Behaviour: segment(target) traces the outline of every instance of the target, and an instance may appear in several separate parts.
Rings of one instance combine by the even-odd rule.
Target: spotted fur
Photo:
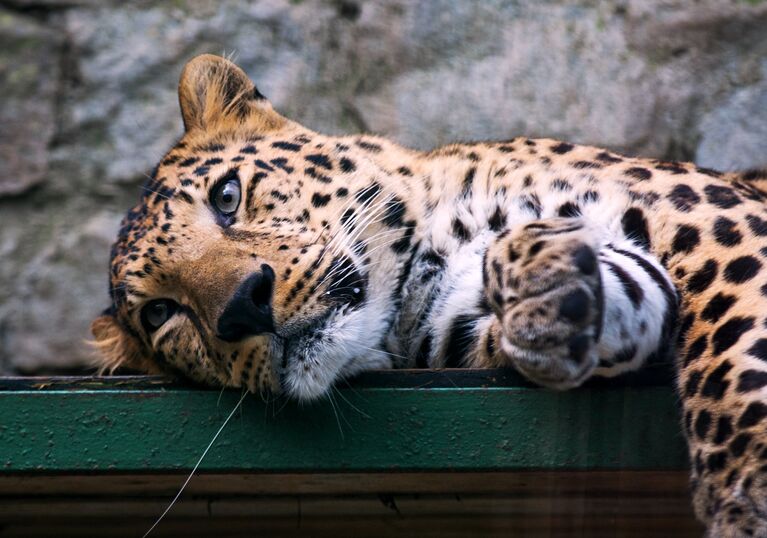
[[[545,139],[516,138],[505,142],[449,145],[424,154],[375,136],[323,136],[277,114],[239,68],[221,58],[201,55],[186,66],[178,89],[186,133],[159,163],[137,206],[127,214],[112,252],[110,281],[111,307],[92,324],[104,368],[128,367],[151,372],[172,372],[209,384],[277,391],[302,399],[319,397],[337,380],[365,369],[412,366],[463,367],[513,366],[536,382],[558,389],[575,387],[593,375],[615,375],[654,360],[676,360],[684,429],[689,441],[695,509],[712,536],[767,536],[767,272],[767,217],[762,188],[766,173],[725,174],[690,164],[624,157],[601,149]],[[239,185],[242,198],[234,214],[223,214],[213,202],[222,184]],[[160,312],[168,318],[159,327],[147,327]],[[160,309],[146,318],[149,303]]]

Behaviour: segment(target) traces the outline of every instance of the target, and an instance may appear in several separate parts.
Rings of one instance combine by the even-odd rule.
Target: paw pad
[[[582,245],[575,250],[573,254],[573,261],[576,267],[585,275],[593,275],[597,268],[597,259],[593,249],[586,245]]]
[[[569,358],[579,364],[580,364],[584,361],[591,346],[591,339],[588,334],[581,333],[571,338],[568,344]]]
[[[571,292],[564,296],[560,304],[559,311],[560,316],[574,323],[580,323],[586,320],[589,315],[589,305],[591,300],[588,294],[583,290],[579,288]]]

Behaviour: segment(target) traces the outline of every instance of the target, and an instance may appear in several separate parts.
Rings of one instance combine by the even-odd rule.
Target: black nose
[[[260,271],[249,276],[238,288],[224,310],[218,321],[218,337],[229,342],[237,342],[249,336],[275,332],[271,305],[275,276],[273,269],[267,264],[263,264]]]

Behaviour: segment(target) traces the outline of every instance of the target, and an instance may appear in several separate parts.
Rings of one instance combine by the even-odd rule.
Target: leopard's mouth
[[[280,392],[289,398],[305,401],[315,400],[325,395],[338,380],[352,376],[363,370],[374,368],[391,368],[392,364],[388,354],[382,349],[383,329],[371,330],[371,319],[376,316],[368,311],[346,304],[334,307],[304,324],[297,330],[288,335],[278,335],[274,337],[273,366]]]
[[[330,370],[340,370],[342,365],[335,364],[339,360],[331,354],[337,340],[334,336],[334,332],[329,326],[332,320],[342,317],[346,309],[342,306],[332,308],[297,327],[293,327],[286,331],[279,331],[274,337],[275,352],[273,356],[273,366],[278,378],[279,391],[286,396],[303,400],[313,399],[322,395],[328,390],[336,376],[329,376]],[[307,392],[308,385],[314,388]]]
[[[279,349],[275,356],[279,363],[275,365],[280,371],[286,368],[291,357],[297,357],[296,353],[301,350],[305,351],[311,349],[312,343],[316,341],[336,309],[328,309],[327,311],[299,325],[291,325],[277,330],[273,337],[275,342]]]

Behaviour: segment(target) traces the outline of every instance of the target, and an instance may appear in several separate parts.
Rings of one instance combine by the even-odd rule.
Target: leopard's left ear
[[[186,133],[197,129],[208,132],[232,130],[244,127],[257,131],[265,131],[277,129],[285,123],[284,119],[272,109],[271,105],[259,91],[243,70],[225,58],[209,54],[204,54],[194,58],[187,63],[182,72],[179,84],[179,101]]]

